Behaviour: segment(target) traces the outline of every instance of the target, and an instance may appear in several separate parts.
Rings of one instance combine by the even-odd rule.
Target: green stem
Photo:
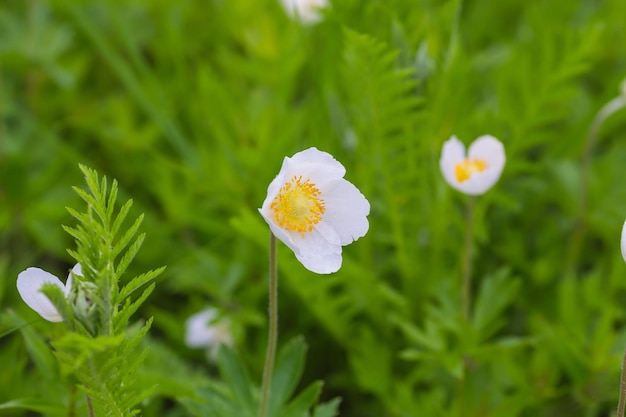
[[[464,246],[462,281],[463,294],[462,298],[463,312],[463,317],[467,323],[470,321],[471,309],[472,263],[472,249],[474,229],[474,213],[475,199],[472,195],[468,201],[466,215],[466,230]]]
[[[578,210],[575,229],[571,241],[565,269],[566,273],[573,273],[575,268],[576,263],[586,231],[586,224],[585,220],[586,216],[588,201],[588,187],[593,151],[598,140],[600,129],[609,117],[626,106],[626,98],[622,96],[618,96],[610,101],[601,108],[595,116],[592,122],[587,135],[584,149],[580,164],[580,174],[578,204]]]
[[[625,349],[623,358],[622,362],[620,382],[620,392],[618,405],[617,412],[617,417],[624,417],[624,413],[626,404],[626,373],[625,375],[626,367],[626,349]]]
[[[462,301],[464,329],[462,333],[462,339],[464,344],[468,343],[471,330],[470,323],[471,319],[472,299],[472,251],[474,232],[474,219],[475,197],[470,195],[467,202],[466,215],[466,223],[462,271]],[[458,399],[457,403],[459,406],[458,414],[463,415],[467,413],[466,384],[467,375],[470,364],[470,360],[469,356],[464,354],[463,359],[463,373],[457,384],[457,391]]]
[[[267,409],[275,357],[277,344],[278,313],[277,304],[278,295],[277,288],[278,283],[277,274],[276,247],[276,237],[270,231],[269,266],[269,314],[268,337],[268,342],[264,367],[261,391],[261,398],[258,411],[258,417],[265,417],[267,413]]]
[[[89,417],[96,417],[91,400],[91,399],[87,394],[86,398],[88,410],[88,413]]]

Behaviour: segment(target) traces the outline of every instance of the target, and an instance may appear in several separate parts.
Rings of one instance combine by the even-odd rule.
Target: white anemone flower
[[[266,199],[259,210],[275,236],[292,249],[298,259],[306,268],[315,273],[326,274],[336,272],[342,265],[342,248],[366,234],[369,227],[367,216],[370,210],[369,202],[354,185],[343,178],[346,172],[345,168],[331,155],[313,147],[295,154],[292,158],[285,157],[280,172],[269,185]]]
[[[215,308],[208,308],[189,317],[186,322],[185,344],[191,348],[206,348],[212,358],[215,358],[219,348],[223,344],[231,346],[233,343],[230,327],[230,322],[223,318],[217,321],[219,313]]]
[[[491,135],[485,135],[476,139],[470,146],[466,156],[464,144],[456,136],[452,136],[449,140],[444,143],[440,160],[440,168],[445,179],[452,187],[468,195],[481,195],[490,189],[499,179],[506,161],[504,147],[500,141]]]
[[[329,3],[328,0],[281,0],[283,6],[289,15],[297,19],[299,19],[304,23],[309,24],[313,24],[321,21],[322,17],[320,10],[327,7]]]
[[[25,303],[42,317],[51,322],[61,322],[63,320],[56,308],[48,298],[41,290],[42,286],[47,283],[58,286],[62,290],[66,297],[69,295],[72,285],[72,274],[83,276],[80,264],[76,264],[68,276],[66,283],[64,284],[54,275],[39,268],[34,267],[30,267],[18,274],[17,283],[18,292]]]
[[[622,229],[621,240],[621,249],[622,255],[625,261],[626,261],[626,222],[625,222]]]

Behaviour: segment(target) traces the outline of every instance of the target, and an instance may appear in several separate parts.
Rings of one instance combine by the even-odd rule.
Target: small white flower
[[[218,311],[214,308],[208,308],[189,317],[186,322],[185,344],[189,347],[194,348],[206,348],[210,354],[211,357],[215,357],[220,346],[223,344],[231,346],[233,342],[230,330],[230,322],[226,319],[216,320],[218,317]]]
[[[367,216],[370,210],[369,202],[353,184],[344,179],[345,168],[331,155],[311,147],[290,157],[285,157],[280,172],[268,187],[268,193],[260,212],[270,227],[273,234],[293,250],[297,258],[305,267],[313,272],[323,274],[335,272],[342,266],[342,248],[366,234],[369,227]]]
[[[19,274],[17,280],[17,288],[20,295],[24,302],[46,320],[53,322],[60,322],[63,320],[55,307],[45,294],[40,290],[45,283],[49,283],[57,286],[62,290],[66,297],[69,295],[72,285],[72,273],[76,275],[82,275],[82,270],[80,264],[76,264],[68,276],[66,283],[65,285],[55,276],[41,269],[33,267],[27,269]]]
[[[454,136],[444,143],[440,160],[440,168],[445,179],[452,187],[468,195],[480,195],[489,190],[499,179],[506,161],[504,147],[501,142],[491,135],[485,135],[476,139],[470,146],[466,157],[464,145]]]
[[[288,14],[295,18],[299,19],[304,23],[313,24],[319,22],[322,18],[321,9],[328,6],[328,0],[281,0],[282,3]]]
[[[625,222],[622,229],[621,240],[621,249],[622,255],[625,261],[626,261],[626,222]]]

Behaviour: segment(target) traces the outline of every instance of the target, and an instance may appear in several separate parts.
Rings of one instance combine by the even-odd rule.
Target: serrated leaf
[[[121,277],[124,273],[136,255],[142,245],[145,238],[145,234],[141,233],[137,238],[123,255],[119,261],[116,270],[116,276]]]
[[[150,271],[140,275],[134,278],[123,287],[121,291],[119,296],[119,300],[123,300],[134,292],[142,286],[146,284],[154,279],[160,275],[167,267],[162,267],[155,270]],[[123,272],[116,271],[119,275]]]
[[[115,321],[114,328],[121,330],[126,324],[130,318],[137,310],[143,303],[152,292],[155,288],[155,284],[153,282],[149,287],[145,289],[141,296],[131,303],[129,298],[128,300],[115,317]]]
[[[126,218],[133,204],[133,200],[129,199],[120,209],[111,228],[111,235],[116,236],[122,224]]]
[[[128,229],[115,245],[112,253],[112,257],[115,258],[130,242],[137,232],[143,220],[144,216],[142,213],[135,221],[133,225]]]

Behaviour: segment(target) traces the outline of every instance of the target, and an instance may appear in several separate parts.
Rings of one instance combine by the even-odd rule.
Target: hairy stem
[[[625,349],[623,358],[622,362],[620,382],[620,392],[618,405],[617,412],[617,417],[624,417],[624,413],[626,404],[626,373],[625,375],[626,367],[626,349]]]
[[[278,282],[277,277],[276,242],[276,237],[270,231],[269,266],[269,313],[268,336],[268,342],[264,367],[261,394],[261,398],[258,411],[258,417],[265,417],[267,413],[267,408],[269,399],[272,376],[277,344],[277,331],[278,319],[277,300],[278,296],[277,287]]]
[[[474,213],[475,199],[472,195],[468,201],[466,215],[466,224],[463,260],[462,281],[462,285],[463,293],[462,297],[463,315],[466,322],[470,322],[471,308],[472,264],[472,249],[474,229]]]

